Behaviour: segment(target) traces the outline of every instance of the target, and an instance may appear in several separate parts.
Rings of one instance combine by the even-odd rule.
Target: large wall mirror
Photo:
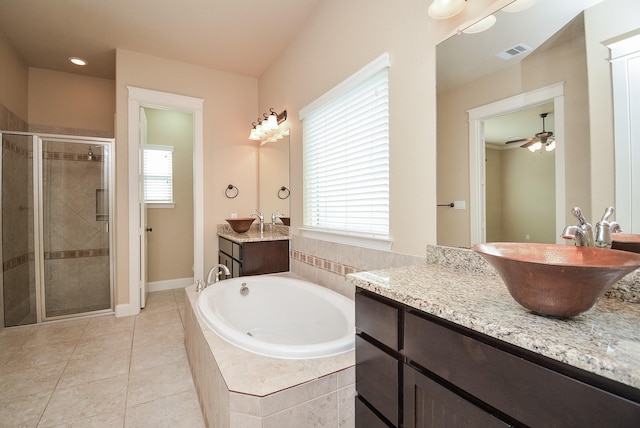
[[[259,204],[260,210],[264,213],[266,223],[271,221],[270,216],[274,213],[279,213],[288,218],[290,214],[290,193],[289,170],[289,145],[290,137],[285,135],[283,139],[272,142],[265,143],[259,146]]]
[[[607,205],[616,206],[614,139],[614,117],[609,42],[639,32],[640,4],[635,0],[594,0],[574,1],[538,0],[531,8],[517,12],[497,11],[496,24],[485,32],[474,34],[459,33],[437,46],[437,144],[438,244],[467,247],[478,241],[562,242],[560,232],[564,226],[575,222],[569,211],[572,206],[580,206],[590,221],[597,221]],[[534,153],[523,146],[543,130],[553,132],[553,137]],[[466,209],[450,208],[447,203],[466,200]]]

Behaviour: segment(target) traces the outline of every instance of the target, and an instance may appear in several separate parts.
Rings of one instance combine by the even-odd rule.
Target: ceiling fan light
[[[493,15],[489,15],[481,20],[466,28],[462,32],[466,34],[473,34],[482,32],[487,30],[493,26],[496,22],[496,17]]]
[[[534,152],[542,148],[542,143],[539,141],[527,147],[531,152]]]
[[[428,13],[431,18],[438,19],[447,19],[456,15],[464,9],[466,0],[434,0],[432,4],[428,7]]]
[[[556,148],[556,144],[555,140],[551,140],[551,142],[547,143],[545,147],[545,150],[549,152],[554,150]]]

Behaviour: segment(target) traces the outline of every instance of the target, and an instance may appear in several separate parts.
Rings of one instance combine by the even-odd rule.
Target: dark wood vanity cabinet
[[[219,263],[223,264],[229,268],[233,277],[256,275],[289,271],[289,240],[255,241],[238,243],[219,236]]]
[[[514,346],[358,288],[356,296],[356,386],[358,394],[356,404],[356,426],[362,428],[373,426],[369,420],[374,416],[386,426],[411,428],[418,427],[494,427],[520,426],[541,427],[640,427],[640,390],[610,380]],[[397,331],[397,347],[389,346],[388,330]],[[393,359],[398,368],[397,380],[390,380],[392,368],[389,358]]]

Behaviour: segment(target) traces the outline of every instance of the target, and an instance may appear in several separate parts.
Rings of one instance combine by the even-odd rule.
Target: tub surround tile
[[[197,296],[194,286],[185,288],[187,300],[185,336],[191,369],[194,375],[201,405],[209,426],[232,427],[301,426],[338,427],[338,393],[340,384],[348,384],[354,376],[355,353],[351,352],[335,357],[305,360],[289,360],[264,357],[245,351],[230,344],[209,329],[200,318],[195,307]],[[355,402],[346,400],[341,404],[352,408]],[[353,411],[342,409],[346,420]]]
[[[640,332],[637,327],[640,323],[640,305],[604,297],[591,312],[571,319],[559,320],[535,315],[518,305],[509,294],[500,277],[488,270],[482,259],[478,260],[475,253],[468,250],[439,248],[434,250],[436,264],[431,264],[350,274],[348,280],[354,285],[495,338],[610,379],[635,387],[640,389]]]

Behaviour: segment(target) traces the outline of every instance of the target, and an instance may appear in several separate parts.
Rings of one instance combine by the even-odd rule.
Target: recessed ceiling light
[[[69,57],[69,61],[74,64],[79,66],[83,66],[87,65],[87,61],[81,58],[77,57]]]

